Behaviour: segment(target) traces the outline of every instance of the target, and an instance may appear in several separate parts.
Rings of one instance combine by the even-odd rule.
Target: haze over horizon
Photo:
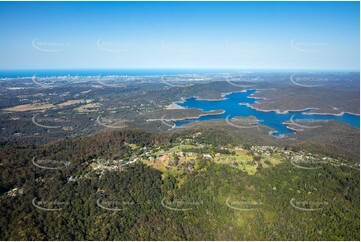
[[[216,2],[56,2],[36,2],[19,3],[0,2],[0,25],[3,33],[0,42],[0,52],[3,57],[0,62],[0,70],[17,69],[173,69],[244,69],[267,70],[359,70],[360,60],[359,2],[230,2],[226,3]]]

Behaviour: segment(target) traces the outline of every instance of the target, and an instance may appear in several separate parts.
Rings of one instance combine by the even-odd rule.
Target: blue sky
[[[360,60],[360,47],[359,2],[137,2],[11,2],[0,2],[0,69],[45,69],[110,68],[214,68],[241,69],[311,69],[334,70],[359,70]]]

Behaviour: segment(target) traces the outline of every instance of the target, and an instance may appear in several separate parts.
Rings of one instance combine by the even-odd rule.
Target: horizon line
[[[88,68],[0,68],[0,71],[30,71],[34,70],[51,71],[74,70],[222,70],[239,71],[243,70],[245,71],[249,70],[262,71],[351,71],[360,72],[360,69],[349,68],[344,68],[340,69],[336,68],[304,68],[306,69],[300,68],[245,68],[239,67],[241,68],[232,67],[226,68],[228,67],[202,67],[198,68],[188,67],[136,67],[114,68],[93,68]]]

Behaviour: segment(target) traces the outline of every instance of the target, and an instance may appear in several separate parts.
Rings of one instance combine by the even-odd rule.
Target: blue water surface
[[[262,124],[274,129],[275,131],[272,135],[279,136],[294,133],[294,131],[288,128],[284,122],[292,119],[295,123],[301,125],[296,129],[304,129],[306,128],[301,126],[304,126],[312,128],[316,125],[302,122],[303,121],[330,120],[335,120],[346,123],[352,126],[359,128],[360,126],[360,116],[356,115],[348,114],[347,113],[341,116],[329,115],[308,115],[302,113],[312,109],[300,111],[291,111],[284,114],[280,114],[274,111],[269,112],[259,111],[251,108],[243,104],[253,104],[260,99],[248,97],[257,91],[255,90],[246,90],[248,91],[233,93],[226,95],[224,100],[211,101],[209,100],[199,100],[195,98],[191,98],[187,99],[183,102],[177,103],[181,106],[188,108],[198,108],[204,111],[208,111],[220,109],[226,111],[222,114],[216,115],[203,116],[197,119],[177,121],[175,126],[180,126],[191,122],[208,120],[219,119],[225,119],[228,117],[230,121],[233,117],[240,116],[246,117],[249,116],[254,116],[259,120],[259,124]]]

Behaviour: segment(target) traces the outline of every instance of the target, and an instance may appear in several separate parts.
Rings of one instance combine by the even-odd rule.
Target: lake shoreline
[[[302,131],[305,129],[299,129],[285,122],[288,120],[292,120],[293,115],[299,115],[307,121],[308,117],[315,119],[315,123],[321,120],[337,120],[348,124],[355,127],[359,128],[359,121],[356,120],[361,116],[350,112],[328,113],[322,113],[321,108],[311,107],[285,110],[277,109],[272,109],[268,110],[253,106],[259,103],[260,100],[266,98],[254,97],[255,93],[259,92],[259,89],[250,89],[248,90],[244,90],[222,94],[223,99],[200,99],[197,97],[188,98],[188,99],[182,98],[183,102],[179,103],[182,106],[188,108],[199,108],[202,110],[212,109],[212,107],[216,107],[220,109],[229,110],[225,112],[231,112],[230,115],[234,112],[238,114],[237,116],[246,117],[249,112],[260,112],[256,116],[257,120],[263,120],[259,117],[269,117],[264,119],[267,121],[262,121],[263,124],[269,127],[278,127],[278,125],[273,119],[278,120],[278,115],[286,115],[279,119],[283,120],[282,124],[277,131],[280,135],[296,132]],[[235,107],[229,109],[225,106],[220,105],[224,102],[227,105],[234,105],[234,104],[249,108],[249,110],[255,110],[253,111],[240,111]],[[208,118],[203,118],[200,120],[213,119],[213,117]],[[234,95],[230,96],[232,94],[236,94],[241,93],[239,97]],[[347,113],[352,116],[343,116]],[[203,116],[210,116],[208,115],[201,115],[198,119]],[[199,101],[205,101],[207,102],[202,102],[195,104]],[[214,103],[214,101],[218,101],[220,103]],[[186,118],[185,120],[194,118]],[[284,126],[288,131],[283,128]],[[239,102],[243,100],[245,102]],[[245,108],[240,110],[246,110]]]

